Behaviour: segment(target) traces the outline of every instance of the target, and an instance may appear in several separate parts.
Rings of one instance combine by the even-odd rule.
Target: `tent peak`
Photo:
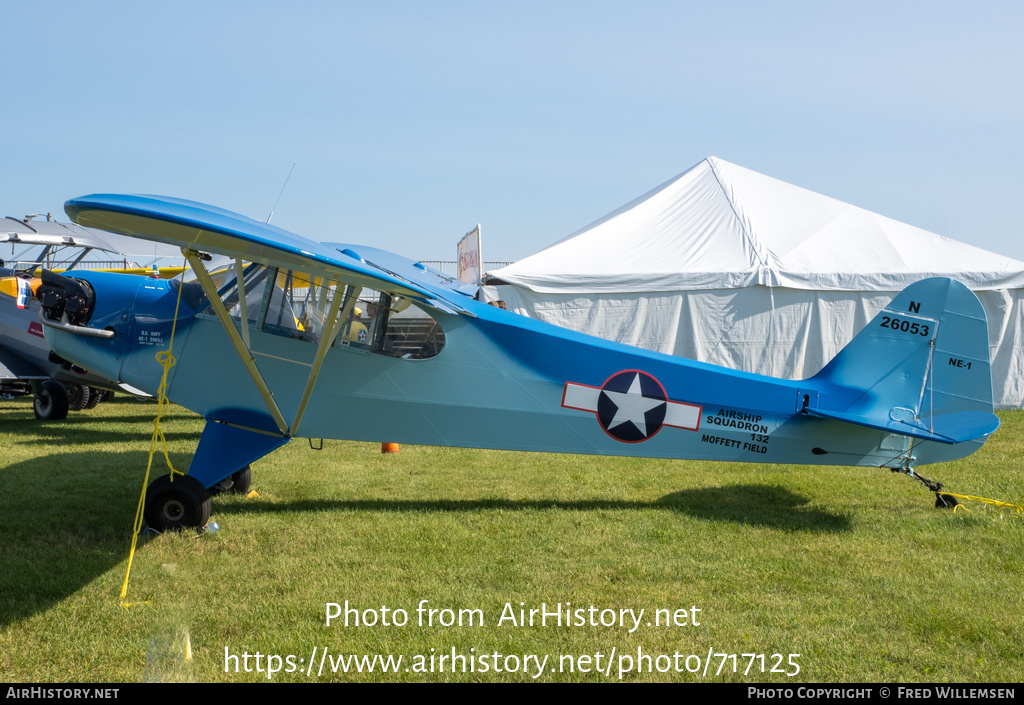
[[[611,291],[667,291],[761,285],[802,289],[898,291],[919,278],[952,273],[973,289],[1024,288],[1024,263],[923,230],[709,155],[687,170],[551,246],[491,274],[504,281],[536,290]]]

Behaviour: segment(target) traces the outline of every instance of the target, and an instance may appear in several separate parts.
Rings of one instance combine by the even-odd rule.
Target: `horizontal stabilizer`
[[[984,438],[999,428],[1000,420],[995,414],[983,411],[966,411],[943,414],[931,417],[909,420],[886,418],[875,418],[840,412],[807,409],[807,413],[813,416],[838,420],[910,437],[952,444]]]
[[[931,428],[934,433],[951,439],[953,443],[957,443],[984,438],[995,431],[1000,427],[1000,419],[993,413],[981,411],[965,411],[945,414],[921,419],[920,424],[924,427]]]

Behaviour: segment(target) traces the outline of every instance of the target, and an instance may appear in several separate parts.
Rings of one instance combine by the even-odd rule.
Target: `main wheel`
[[[80,411],[86,408],[90,398],[90,388],[87,386],[70,383],[65,385],[68,391],[69,407],[69,411]]]
[[[202,484],[190,476],[177,476],[172,483],[170,475],[165,475],[152,482],[147,490],[144,517],[149,526],[160,532],[185,528],[201,528],[208,523],[211,511],[211,503],[209,494]]]
[[[229,491],[233,494],[245,494],[249,492],[251,486],[252,474],[251,466],[247,465],[230,476],[233,483]]]
[[[94,409],[100,402],[104,400],[104,396],[107,392],[104,390],[89,387],[89,398],[88,402],[85,406],[86,410]]]
[[[47,421],[54,421],[66,418],[69,410],[69,401],[67,389],[59,382],[55,380],[44,380],[34,395],[34,411],[37,419]]]
[[[250,465],[247,465],[226,478],[217,484],[210,488],[209,492],[214,495],[226,492],[233,494],[247,494],[251,486],[252,473]]]

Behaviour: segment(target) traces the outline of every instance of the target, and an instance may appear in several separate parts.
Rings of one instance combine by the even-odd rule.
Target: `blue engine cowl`
[[[159,378],[159,366],[154,359],[156,351],[167,349],[180,283],[117,273],[82,271],[73,278],[56,275],[61,281],[51,283],[51,290],[57,292],[52,298],[70,302],[83,291],[91,292],[93,299],[83,308],[76,303],[62,316],[71,326],[61,330],[46,324],[44,331],[47,342],[59,356],[94,373],[118,382],[125,382],[150,393],[155,393]],[[186,284],[189,296],[183,294],[179,317],[186,326],[200,301],[191,290],[195,285]],[[113,335],[107,338],[99,337],[89,331],[111,331]],[[148,364],[139,364],[144,353]],[[86,311],[89,315],[76,315],[75,311]],[[51,307],[51,313],[56,313],[56,307]]]

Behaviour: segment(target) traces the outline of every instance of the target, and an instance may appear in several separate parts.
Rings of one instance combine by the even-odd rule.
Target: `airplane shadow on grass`
[[[111,570],[121,570],[127,556],[135,513],[144,478],[148,452],[136,451],[107,453],[95,450],[45,455],[12,464],[0,461],[0,567],[0,628],[45,611]],[[188,468],[189,455],[170,453],[176,468]],[[164,474],[162,454],[154,459],[154,473]]]
[[[731,485],[720,487],[686,490],[669,494],[653,502],[601,499],[568,501],[558,500],[509,500],[492,498],[476,500],[307,500],[292,502],[268,502],[259,500],[217,508],[214,504],[214,511],[225,514],[246,513],[349,511],[374,512],[478,512],[490,510],[561,510],[577,511],[663,509],[710,521],[725,521],[790,531],[806,531],[822,533],[848,532],[851,528],[849,517],[816,509],[803,508],[808,500],[781,487],[768,485]]]
[[[147,452],[108,453],[89,451],[44,456],[0,467],[0,555],[0,628],[46,611],[111,570],[121,571],[127,558],[130,534],[147,461]],[[747,484],[678,491],[651,502],[597,499],[575,501],[486,499],[474,500],[306,500],[291,502],[271,502],[261,499],[225,502],[213,499],[213,515],[325,511],[397,513],[418,512],[486,512],[490,510],[551,510],[584,511],[654,509],[676,512],[699,520],[732,522],[798,532],[837,533],[851,530],[848,517],[804,506],[809,500],[778,486]],[[170,454],[176,468],[186,469],[191,459],[186,454]],[[154,458],[153,476],[166,473],[162,457]]]

